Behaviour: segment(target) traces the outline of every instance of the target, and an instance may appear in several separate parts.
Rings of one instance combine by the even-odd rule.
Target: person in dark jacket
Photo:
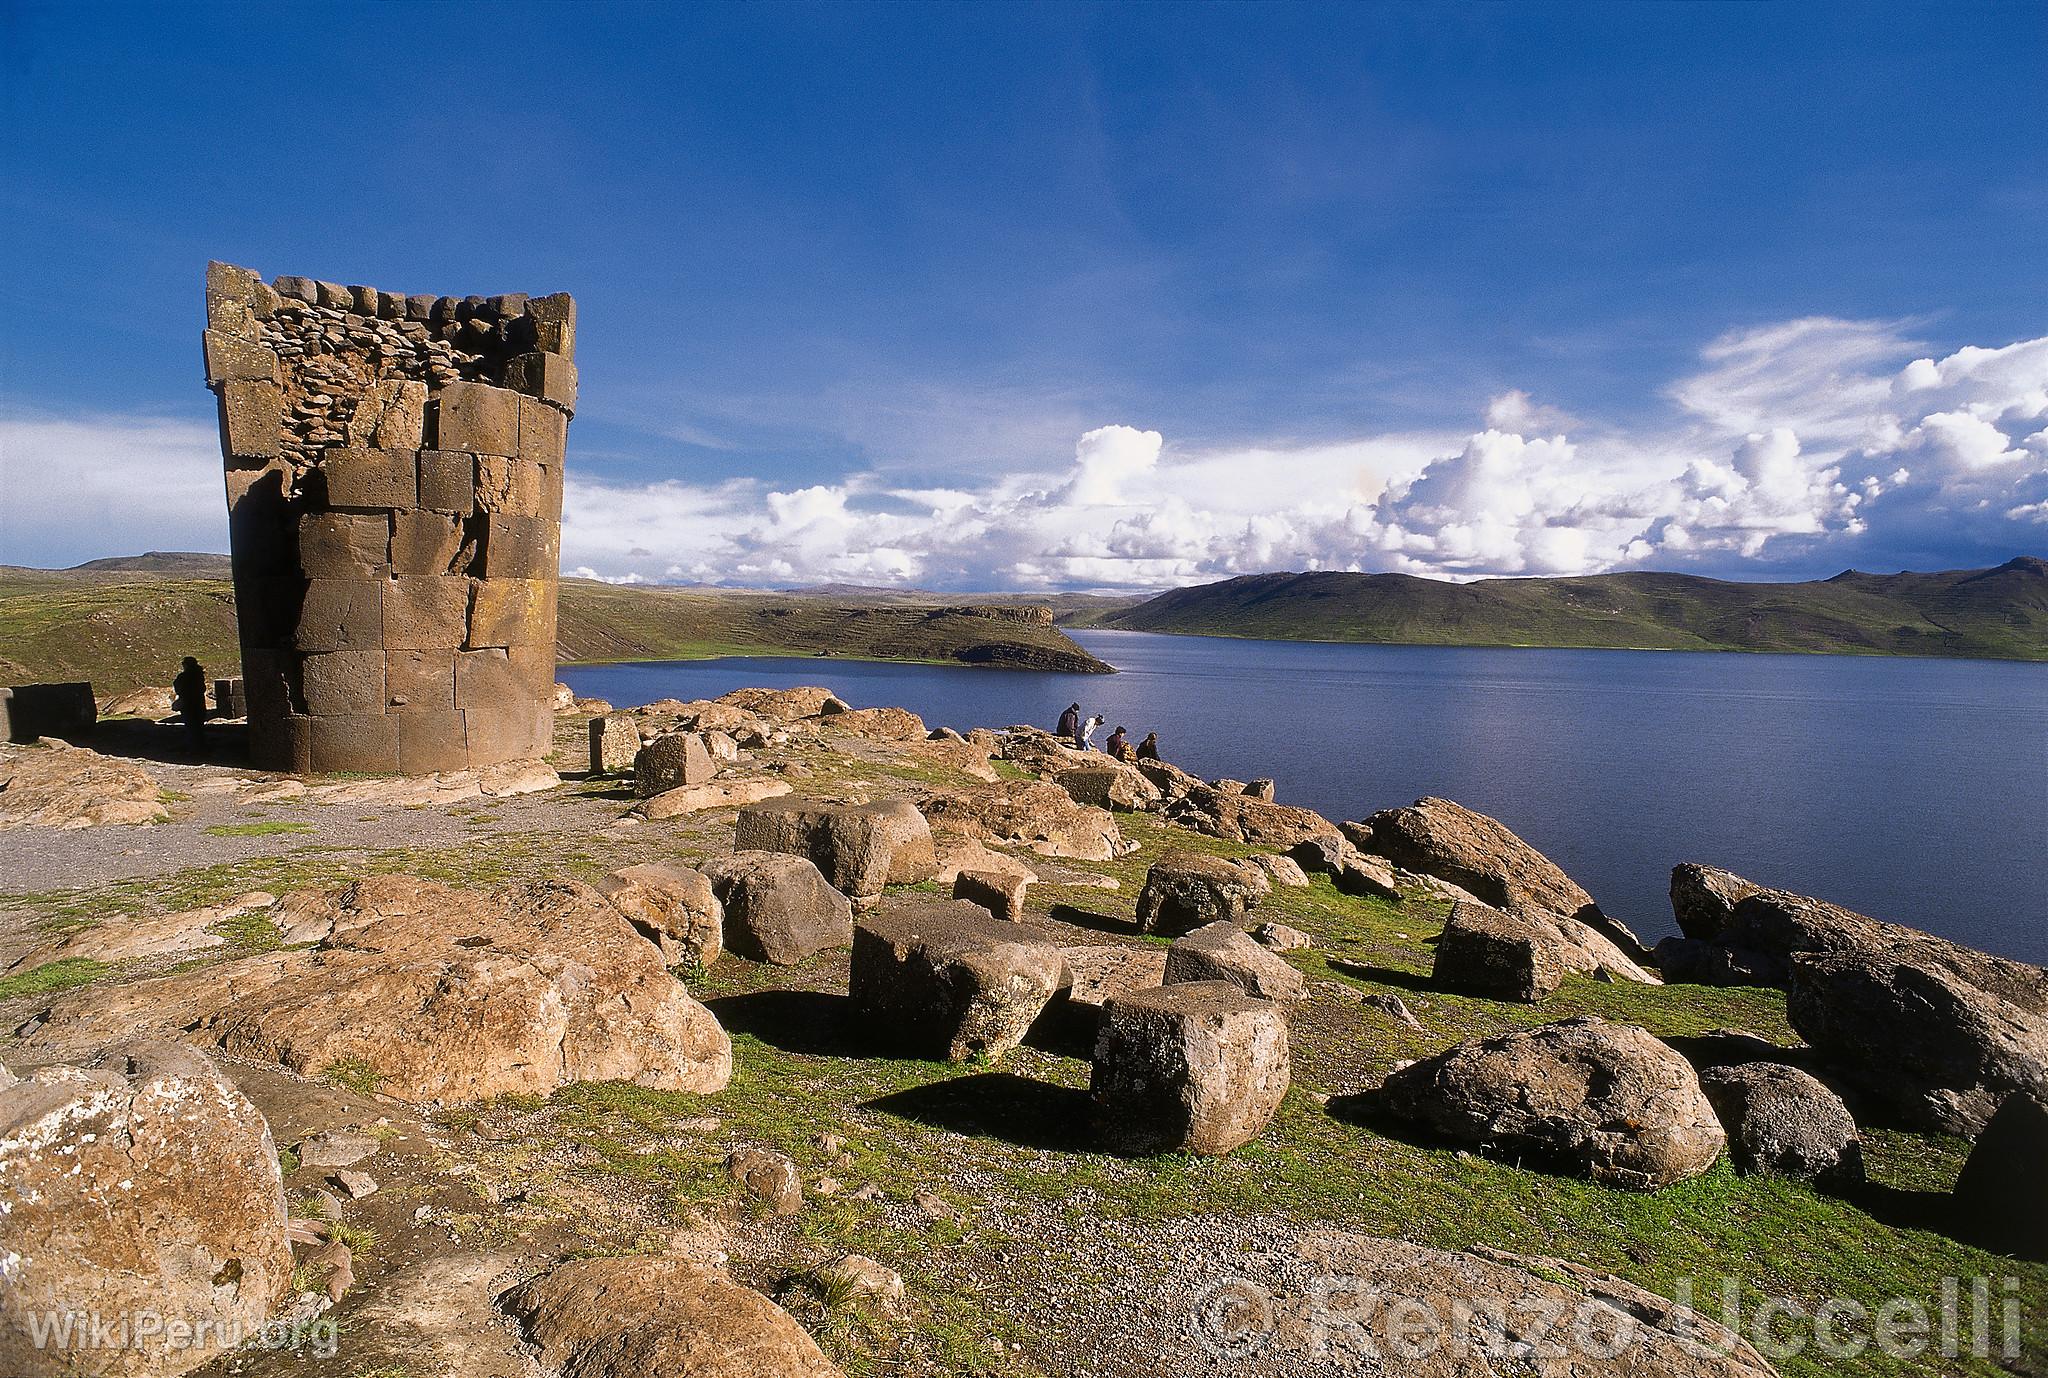
[[[1123,759],[1129,747],[1126,729],[1119,725],[1106,742],[1105,751],[1115,759]]]
[[[1060,717],[1056,731],[1056,735],[1063,740],[1072,741],[1078,732],[1080,723],[1080,704],[1074,703]]]
[[[205,727],[207,718],[207,684],[205,672],[195,657],[183,658],[182,667],[172,686],[175,706],[179,714],[183,719],[195,746],[203,748]]]
[[[1149,733],[1136,748],[1136,758],[1140,760],[1159,760],[1159,754],[1156,733]]]

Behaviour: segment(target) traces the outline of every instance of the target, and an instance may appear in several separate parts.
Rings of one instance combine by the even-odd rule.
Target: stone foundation
[[[208,265],[204,354],[208,385],[218,395],[244,683],[253,763],[277,770],[423,774],[543,755],[552,743],[556,597],[566,429],[575,404],[575,304],[569,296],[416,297],[283,276],[267,284],[248,268]]]

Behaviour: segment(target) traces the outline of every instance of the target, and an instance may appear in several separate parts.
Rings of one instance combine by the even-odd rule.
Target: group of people
[[[1092,737],[1106,721],[1101,715],[1092,715],[1083,720],[1081,706],[1076,702],[1063,712],[1059,720],[1056,736],[1071,742],[1079,750],[1093,750]],[[1117,726],[1103,748],[1114,758],[1122,760],[1158,760],[1159,756],[1156,733],[1148,733],[1144,739],[1134,746],[1130,742],[1126,727]]]

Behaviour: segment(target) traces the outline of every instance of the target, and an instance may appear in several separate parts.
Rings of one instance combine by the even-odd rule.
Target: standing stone
[[[641,745],[637,719],[627,713],[610,713],[591,719],[589,724],[590,772],[594,775],[621,774],[633,768]]]
[[[1105,1003],[1094,1055],[1091,1090],[1096,1127],[1104,1142],[1115,1151],[1134,1155],[1183,1151],[1205,1155],[1222,1155],[1257,1137],[1269,1124],[1287,1090],[1291,1075],[1286,1024],[1276,1004],[1249,996],[1230,982],[1210,981],[1168,985],[1112,997]]]
[[[743,851],[704,862],[700,867],[723,906],[725,946],[741,958],[789,966],[819,951],[849,946],[853,938],[852,910],[848,898],[830,886],[809,859],[771,852]]]
[[[717,767],[698,734],[690,732],[671,732],[636,750],[633,763],[635,793],[644,799],[669,790],[705,783],[716,774]]]
[[[1168,951],[1164,980],[1166,984],[1223,980],[1258,998],[1284,1003],[1303,999],[1307,991],[1302,973],[1232,924],[1218,922],[1194,930],[1177,940]]]
[[[1052,998],[1072,981],[1058,949],[1031,928],[992,919],[981,907],[961,901],[920,899],[895,905],[856,926],[849,978],[850,1006],[881,1035],[914,1055],[957,1062],[978,1056],[993,1059],[1017,1046]]]
[[[1013,869],[961,869],[953,881],[952,898],[976,904],[987,910],[995,918],[1012,923],[1022,922],[1025,912],[1025,895],[1034,878],[1034,874],[1020,867]]]

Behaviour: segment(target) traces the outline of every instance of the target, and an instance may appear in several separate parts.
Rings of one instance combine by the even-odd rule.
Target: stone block
[[[48,736],[74,742],[89,735],[97,724],[97,707],[90,682],[55,682],[12,686],[9,716],[9,733],[12,740],[25,742]]]
[[[377,579],[341,579],[322,578],[306,580],[293,643],[304,653],[380,648],[385,640],[383,594],[392,581]]]
[[[537,350],[573,360],[575,354],[577,310],[573,297],[565,292],[529,299],[526,308],[526,318],[532,322],[534,345]]]
[[[674,863],[645,863],[618,870],[595,882],[596,887],[641,935],[656,943],[665,965],[708,967],[716,961],[722,950],[723,908],[709,880],[699,871]]]
[[[481,573],[487,579],[554,579],[558,576],[560,531],[558,523],[540,517],[498,514],[487,514],[482,520]]]
[[[324,452],[318,470],[323,479],[325,502],[336,508],[408,508],[417,505],[417,461],[412,451],[353,448],[330,448]]]
[[[308,582],[295,576],[239,575],[234,580],[237,626],[245,654],[252,648],[282,649],[295,646]]]
[[[849,971],[848,1004],[861,1023],[909,1055],[958,1062],[977,1057],[996,1058],[1018,1045],[1050,1001],[1073,980],[1059,949],[1034,929],[997,920],[973,903],[923,897],[897,903],[856,925]]]
[[[248,703],[243,680],[239,677],[215,679],[214,684],[214,714],[219,717],[232,719],[245,718],[248,712]]]
[[[277,383],[258,380],[229,380],[218,385],[218,405],[223,451],[228,458],[254,459],[275,458],[282,454],[283,424],[283,394]]]
[[[644,798],[671,790],[703,783],[713,779],[718,769],[699,733],[677,731],[658,737],[637,750],[633,764],[635,793]],[[737,850],[749,850],[748,843],[738,842]],[[777,847],[762,850],[785,850]]]
[[[748,960],[791,965],[819,951],[845,947],[853,941],[852,909],[846,897],[831,887],[808,859],[775,853],[739,851],[711,859],[700,867],[724,908],[724,942],[727,949]]]
[[[426,450],[418,455],[418,503],[420,507],[457,516],[468,516],[475,509],[475,457],[465,452]]]
[[[909,884],[932,878],[938,869],[930,825],[908,800],[888,799],[859,804],[840,804],[793,798],[743,808],[735,826],[735,847],[808,856],[836,888],[860,901],[878,896],[886,884]]]
[[[311,279],[294,275],[281,275],[274,279],[272,286],[281,298],[309,305],[317,303],[317,287]]]
[[[407,509],[395,512],[391,520],[390,551],[391,570],[396,575],[447,575],[454,571],[463,544],[460,525],[454,516],[431,511]]]
[[[452,650],[463,643],[470,592],[469,580],[460,576],[421,576],[398,577],[387,581],[384,588],[381,645],[386,650]]]
[[[434,448],[478,454],[513,455],[518,452],[519,418],[519,397],[516,392],[470,381],[447,384],[431,404]]]
[[[476,582],[465,645],[471,649],[539,643],[548,622],[542,607],[552,598],[552,584],[544,579],[493,578]],[[552,649],[552,634],[545,638]]]
[[[558,408],[565,413],[573,415],[577,398],[577,369],[570,360],[558,354],[538,351],[517,356],[507,362],[504,378],[507,387]]]
[[[430,317],[435,298],[432,294],[412,294],[405,299],[405,316],[407,320],[423,322],[427,321]]]
[[[261,769],[307,774],[313,769],[311,719],[304,715],[289,713],[270,715],[260,713],[251,717],[248,730],[251,764]]]
[[[218,261],[209,261],[206,269],[205,300],[209,309],[222,302],[252,303],[262,279],[252,270]]]
[[[1299,970],[1251,938],[1233,924],[1220,922],[1195,929],[1173,943],[1168,952],[1164,984],[1223,980],[1256,997],[1287,1003],[1305,998],[1307,986]]]
[[[546,498],[546,478],[541,466],[535,462],[501,456],[478,456],[476,463],[476,505],[483,511],[493,514],[538,517],[544,514]]]
[[[216,329],[207,329],[203,335],[203,353],[207,380],[210,385],[230,380],[279,382],[278,358],[274,352],[251,340]]]
[[[401,710],[389,714],[396,727],[398,770],[409,775],[427,774],[462,769],[469,764],[466,724],[462,712],[451,708]]]
[[[455,708],[454,651],[449,649],[387,650],[384,674],[386,701],[390,708],[425,711]]]
[[[295,690],[295,677],[299,658],[286,652],[245,646],[241,654],[243,692],[252,724],[254,719],[279,717],[302,705]]]
[[[1118,995],[1105,1002],[1095,1050],[1090,1091],[1098,1133],[1110,1148],[1122,1153],[1151,1154],[1182,1151],[1205,1155],[1224,1154],[1258,1136],[1270,1122],[1292,1079],[1286,1024],[1277,1005],[1251,997],[1228,982],[1206,981],[1170,985]]]
[[[568,418],[560,411],[534,398],[522,396],[520,403],[519,458],[540,464],[559,467],[565,459]]]
[[[1034,877],[1030,871],[1020,868],[1003,870],[963,868],[956,874],[951,894],[954,899],[972,903],[988,911],[992,917],[1013,923],[1021,922],[1025,914],[1025,895]]]
[[[323,512],[301,515],[298,524],[298,560],[301,570],[310,578],[365,579],[386,575],[391,523],[386,516],[349,513]]]
[[[1529,920],[1476,902],[1460,901],[1454,905],[1438,941],[1433,964],[1433,981],[1444,989],[1497,999],[1537,1003],[1557,991],[1566,972],[1558,943]]]
[[[546,642],[511,646],[507,652],[513,672],[525,694],[537,701],[551,701],[556,669],[554,641],[550,638]]]
[[[424,382],[405,380],[378,384],[378,395],[382,406],[369,442],[380,449],[416,451],[423,445],[425,409],[428,391]]]
[[[455,702],[459,708],[478,708],[530,700],[515,674],[507,653],[501,649],[459,651],[455,655]]]
[[[315,302],[320,307],[345,311],[352,310],[354,306],[354,294],[345,286],[339,284],[316,280],[314,284],[315,292]]]
[[[348,290],[352,299],[350,309],[356,313],[374,319],[380,314],[382,294],[376,288],[360,285],[350,285]]]
[[[250,575],[279,575],[299,573],[294,501],[288,496],[292,467],[282,460],[271,459],[254,468],[236,467],[223,471],[229,516],[232,569],[237,578]]]
[[[306,711],[313,716],[357,716],[382,714],[386,705],[386,657],[381,649],[363,649],[306,655],[299,666],[302,701]]]
[[[503,761],[544,757],[552,747],[553,712],[547,704],[526,703],[462,709],[471,765],[480,765]]]
[[[382,714],[309,716],[312,768],[318,771],[381,774],[396,773],[399,769],[396,716]]]
[[[593,775],[623,774],[631,770],[641,743],[637,719],[627,713],[609,713],[589,721],[590,771]]]

